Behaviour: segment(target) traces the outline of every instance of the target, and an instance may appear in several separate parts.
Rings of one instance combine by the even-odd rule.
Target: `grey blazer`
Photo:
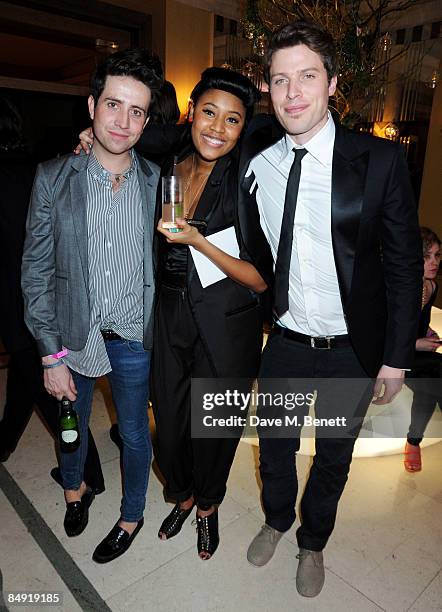
[[[86,208],[87,196],[87,156],[70,154],[39,164],[35,178],[27,221],[27,229],[22,264],[22,287],[25,304],[25,321],[37,342],[40,355],[44,356],[60,351],[62,346],[74,350],[80,350],[85,347],[90,327],[90,317],[88,269],[87,220]],[[159,167],[138,156],[138,176],[141,193],[144,218],[144,348],[151,348],[152,339],[154,286],[152,252],[156,191],[159,178]]]

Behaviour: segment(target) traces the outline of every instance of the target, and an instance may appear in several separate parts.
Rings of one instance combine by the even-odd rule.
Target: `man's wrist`
[[[54,363],[64,357],[68,354],[68,350],[63,347],[59,352],[53,354],[47,355],[42,357],[42,364],[44,365],[48,365]]]
[[[41,358],[42,364],[43,366],[47,365],[51,365],[59,362],[63,362],[64,361],[60,358],[58,358],[53,355],[48,355]]]
[[[51,363],[42,363],[43,370],[55,368],[60,366],[64,365],[64,360],[61,358]]]
[[[396,370],[401,373],[403,373],[409,371],[410,371],[410,369],[404,368],[399,368],[394,366],[390,366],[386,364],[383,364],[382,367],[385,367],[390,369],[391,370]]]
[[[48,364],[54,363],[59,360],[55,358],[51,355],[48,355],[41,358],[42,362],[43,365]]]

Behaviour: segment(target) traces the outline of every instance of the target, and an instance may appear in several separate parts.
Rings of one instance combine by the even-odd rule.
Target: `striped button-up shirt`
[[[87,218],[89,285],[90,307],[90,329],[86,346],[80,351],[70,351],[65,360],[68,366],[75,371],[86,376],[95,377],[103,375],[112,370],[100,329],[111,329],[127,340],[143,341],[143,235],[144,229],[141,194],[137,174],[137,159],[132,153],[132,162],[128,171],[124,173],[124,180],[118,191],[113,191],[110,174],[101,165],[91,151],[87,169]]]

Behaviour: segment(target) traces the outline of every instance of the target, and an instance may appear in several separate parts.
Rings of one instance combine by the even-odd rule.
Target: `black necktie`
[[[274,311],[278,317],[282,316],[288,309],[289,274],[293,237],[293,231],[297,197],[298,193],[301,171],[301,161],[308,150],[294,148],[295,158],[291,167],[287,183],[282,221],[275,270]]]

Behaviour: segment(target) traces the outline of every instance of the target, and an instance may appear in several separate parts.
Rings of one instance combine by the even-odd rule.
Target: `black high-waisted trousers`
[[[160,287],[156,310],[151,384],[153,408],[156,423],[157,443],[156,458],[161,471],[166,480],[166,496],[178,502],[184,501],[193,495],[197,503],[203,507],[222,503],[226,490],[226,484],[239,439],[191,438],[191,378],[215,378],[216,374],[200,335],[192,312],[186,288],[162,283]]]

